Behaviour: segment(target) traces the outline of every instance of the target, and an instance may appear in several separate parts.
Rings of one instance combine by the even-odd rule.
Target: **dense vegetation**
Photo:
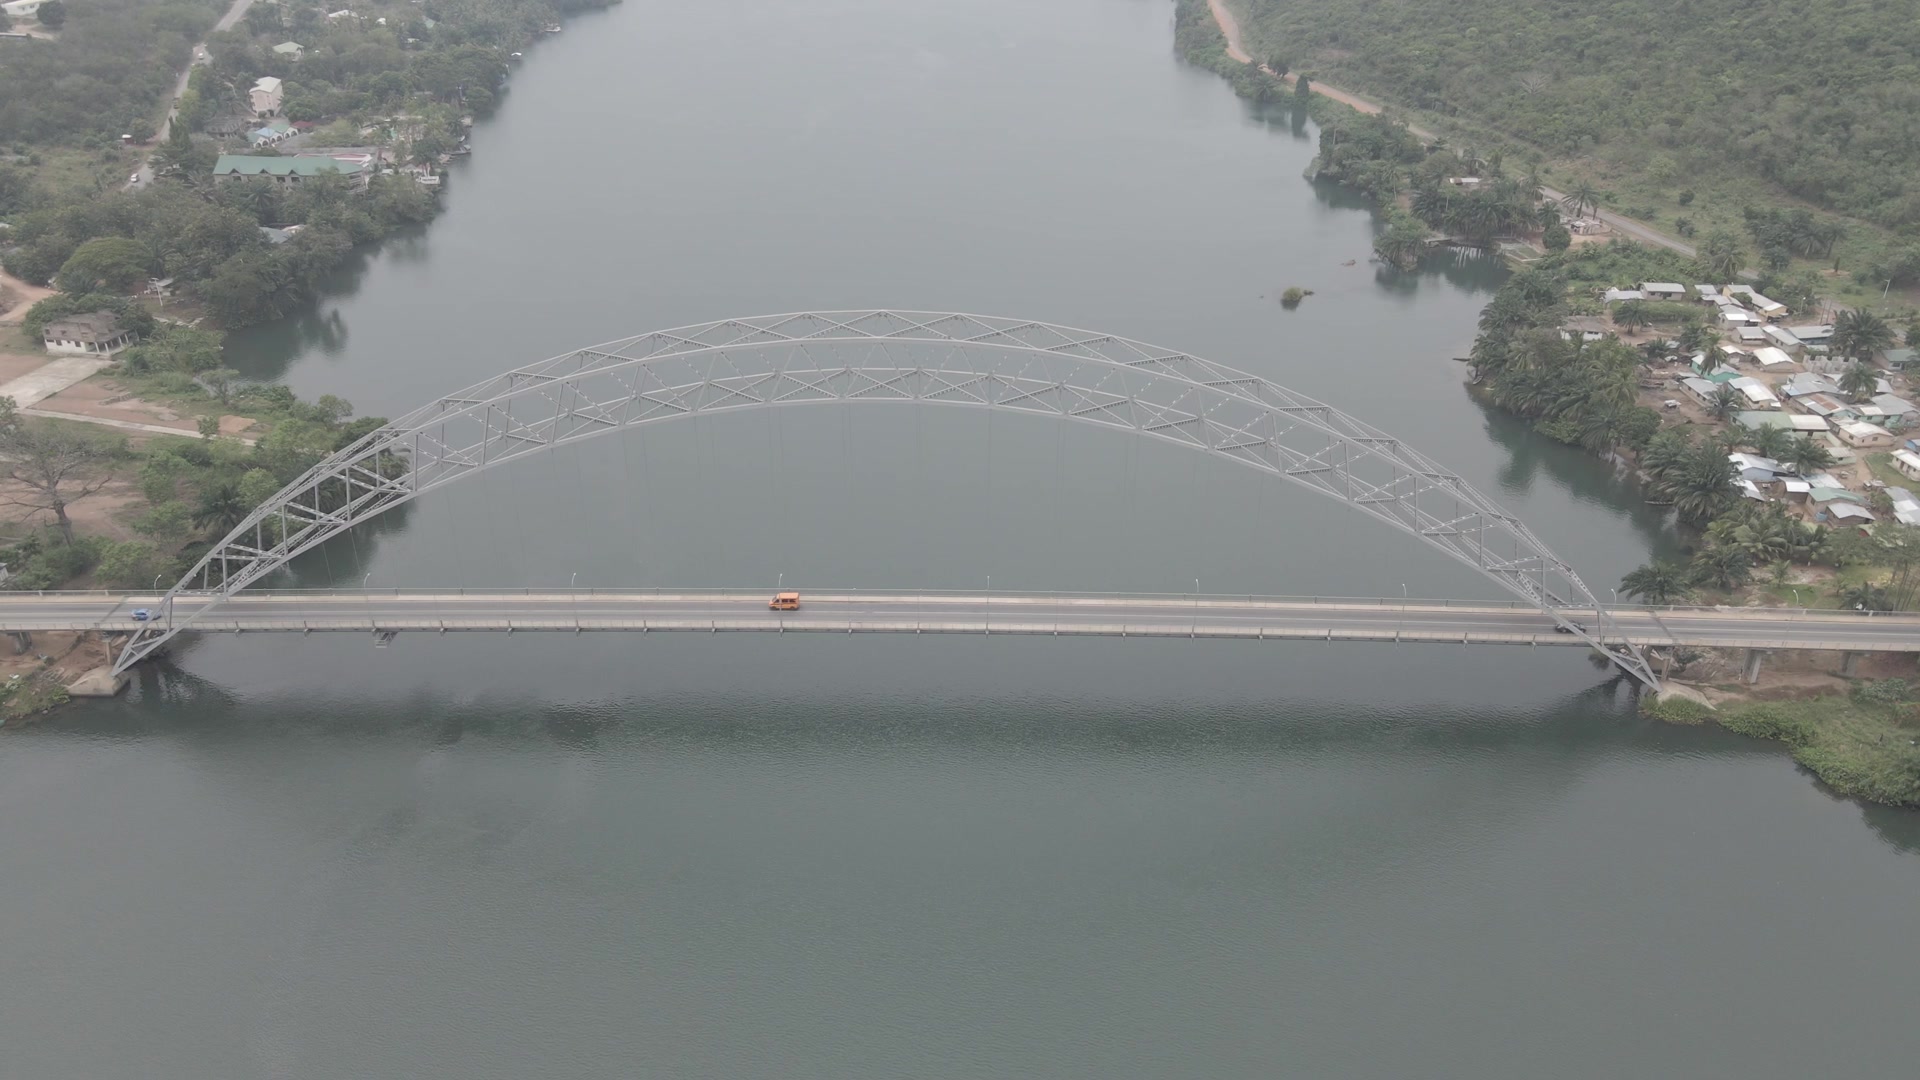
[[[1625,154],[1678,176],[1735,169],[1752,171],[1795,197],[1892,228],[1920,234],[1920,42],[1920,3],[1915,0],[1843,0],[1817,8],[1727,0],[1611,0],[1598,4],[1559,0],[1236,0],[1250,41],[1346,84],[1434,113],[1475,115],[1555,156]]]
[[[0,397],[0,457],[6,461],[3,475],[17,486],[16,504],[44,511],[52,524],[0,549],[0,560],[10,567],[9,589],[47,589],[90,575],[102,587],[150,587],[155,577],[176,578],[215,540],[239,523],[254,507],[329,454],[384,424],[384,418],[372,417],[349,422],[351,405],[327,396],[314,403],[300,402],[284,386],[252,386],[227,390],[226,407],[249,409],[271,424],[271,430],[252,447],[235,440],[213,438],[210,426],[201,439],[165,437],[134,450],[123,436],[88,425],[26,420],[16,414],[11,400]],[[67,512],[72,505],[99,493],[111,480],[136,476],[143,501],[129,510],[131,528],[143,538],[121,541],[77,534]]]
[[[24,155],[29,146],[56,143],[93,149],[116,142],[122,134],[151,137],[158,105],[170,92],[178,70],[186,65],[193,45],[227,6],[226,0],[83,0],[65,6],[66,16],[57,39],[0,40],[0,143]],[[0,213],[7,213],[4,193],[0,193]]]

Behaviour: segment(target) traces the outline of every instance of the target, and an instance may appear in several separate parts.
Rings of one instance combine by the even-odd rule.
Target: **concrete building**
[[[25,20],[34,18],[46,0],[11,0],[0,4],[0,11],[4,11],[6,15],[13,19]]]
[[[1902,448],[1894,451],[1891,455],[1891,464],[1897,471],[1911,479],[1920,480],[1920,455],[1909,449]]]
[[[275,116],[280,111],[283,101],[283,83],[278,77],[267,76],[259,78],[249,92],[251,107],[258,116]]]
[[[53,354],[110,357],[134,344],[136,340],[132,332],[121,328],[114,314],[105,310],[71,316],[49,322],[43,330],[43,344],[47,351]]]
[[[271,51],[277,55],[298,62],[304,54],[304,47],[297,42],[287,41],[273,47]]]

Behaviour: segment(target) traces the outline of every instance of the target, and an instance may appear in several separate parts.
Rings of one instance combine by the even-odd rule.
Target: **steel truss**
[[[317,465],[253,512],[167,592],[157,623],[135,635],[114,664],[123,671],[190,626],[199,613],[174,621],[171,599],[185,592],[225,599],[327,539],[423,493],[535,452],[644,425],[697,415],[792,405],[877,402],[957,405],[1050,416],[1136,433],[1261,470],[1340,501],[1465,563],[1539,608],[1649,687],[1659,685],[1642,652],[1624,641],[1588,587],[1517,518],[1448,470],[1385,432],[1261,378],[1172,350],[1095,332],[1004,318],[924,312],[856,311],[787,314],[727,320],[646,334],[572,352],[489,379],[399,418]]]

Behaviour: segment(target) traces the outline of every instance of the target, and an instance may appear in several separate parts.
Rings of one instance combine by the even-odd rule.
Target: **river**
[[[200,639],[116,701],[79,706],[0,740],[0,1076],[173,1077],[1461,1077],[1913,1075],[1920,816],[1836,800],[1769,744],[1639,719],[1627,691],[1573,650],[881,637],[402,637],[385,650],[354,637]],[[429,228],[369,255],[312,314],[237,337],[236,365],[388,415],[511,366],[617,336],[737,314],[877,306],[1024,315],[1180,347],[1324,398],[1408,439],[1509,504],[1601,591],[1673,537],[1606,464],[1539,439],[1465,395],[1459,356],[1500,272],[1475,263],[1395,276],[1367,264],[1372,219],[1348,198],[1300,178],[1314,147],[1303,119],[1254,113],[1219,80],[1174,58],[1167,0],[627,2],[531,49]],[[1477,577],[1326,500],[1121,434],[980,413],[827,407],[672,424],[483,474],[303,561],[301,580],[359,585],[818,585],[1105,589],[1491,597]],[[1275,303],[1289,284],[1315,290],[1296,312]]]

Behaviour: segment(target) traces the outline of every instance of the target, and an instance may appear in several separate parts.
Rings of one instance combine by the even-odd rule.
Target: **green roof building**
[[[257,156],[224,154],[219,156],[213,170],[214,177],[219,181],[258,176],[270,178],[280,183],[292,183],[329,173],[339,174],[352,180],[356,189],[365,187],[368,166],[360,162],[319,156]]]

